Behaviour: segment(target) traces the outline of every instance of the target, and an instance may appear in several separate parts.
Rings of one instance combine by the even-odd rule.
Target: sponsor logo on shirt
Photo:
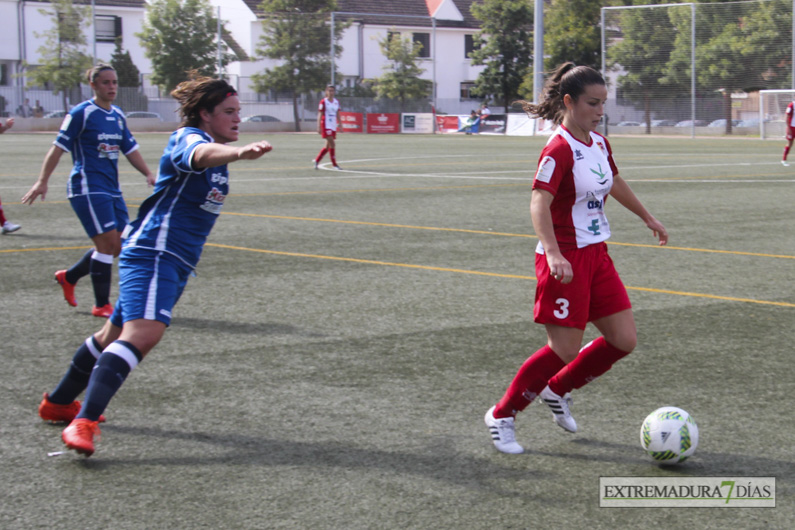
[[[119,156],[120,147],[118,145],[114,145],[105,143],[99,143],[97,148],[99,153],[99,158],[106,158],[112,160],[118,160]]]
[[[112,140],[122,140],[123,136],[117,133],[101,133],[97,135],[97,140],[101,142],[103,141]]]
[[[219,215],[223,205],[226,196],[219,190],[215,186],[208,193],[206,197],[206,202],[200,206],[200,208],[212,214]]]
[[[597,175],[597,183],[601,185],[603,185],[607,183],[609,179],[605,177],[607,176],[606,172],[603,172],[602,167],[601,169],[601,164],[598,164],[598,171],[593,169],[594,168],[590,168],[590,171],[596,175]],[[603,179],[604,180],[599,180],[599,179]]]

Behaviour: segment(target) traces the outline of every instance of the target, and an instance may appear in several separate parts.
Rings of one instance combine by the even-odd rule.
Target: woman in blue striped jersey
[[[219,215],[229,188],[228,163],[256,159],[273,149],[267,141],[261,141],[238,147],[226,145],[237,140],[240,117],[240,104],[235,89],[223,80],[201,77],[181,83],[171,94],[181,103],[182,127],[172,134],[161,159],[154,191],[140,207],[137,218],[126,228],[120,258],[120,294],[112,315],[101,330],[90,337],[78,349],[65,376],[53,392],[44,396],[39,409],[40,416],[47,421],[71,421],[61,436],[67,447],[87,456],[94,452],[94,435],[98,433],[102,413],[127,376],[160,340],[171,320],[171,313],[200,257],[205,241]],[[75,399],[85,388],[86,394],[82,408]]]

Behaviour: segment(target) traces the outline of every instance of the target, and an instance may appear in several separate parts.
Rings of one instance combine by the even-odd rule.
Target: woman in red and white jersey
[[[332,85],[326,87],[326,97],[320,101],[318,112],[318,132],[326,142],[324,146],[314,160],[316,170],[320,162],[327,152],[329,153],[333,168],[341,171],[341,167],[336,163],[335,145],[336,135],[338,127],[338,116],[340,109],[340,104],[339,100],[335,98],[336,88]]]
[[[569,409],[571,391],[581,387],[609,370],[614,363],[631,352],[636,345],[637,334],[629,297],[608,253],[605,241],[611,236],[604,208],[609,196],[638,216],[664,246],[668,239],[665,227],[650,214],[619,174],[609,142],[595,131],[603,116],[607,90],[604,79],[593,68],[566,63],[558,67],[546,84],[541,102],[537,105],[520,102],[529,115],[553,121],[558,127],[542,151],[534,179],[531,206],[532,223],[539,239],[535,261],[537,283],[533,320],[545,326],[548,342],[523,364],[499,402],[486,413],[485,420],[497,450],[508,453],[521,453],[525,449],[515,441],[514,420],[517,413],[524,410],[539,394],[551,409],[558,426],[575,433],[577,427]],[[603,335],[581,348],[585,326],[592,323]]]
[[[782,161],[781,162],[783,166],[787,167],[790,165],[787,161],[787,157],[792,146],[795,135],[795,101],[791,101],[786,108],[786,137],[787,143],[784,149]]]

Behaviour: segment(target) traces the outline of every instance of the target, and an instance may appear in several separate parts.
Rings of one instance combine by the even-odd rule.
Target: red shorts
[[[321,134],[322,138],[329,138],[336,139],[336,130],[327,129],[323,129]]]
[[[571,263],[574,275],[571,283],[565,285],[551,277],[545,255],[537,253],[535,258],[537,282],[534,310],[534,321],[543,324],[552,324],[584,330],[588,322],[614,314],[632,307],[626,289],[621,280],[607,251],[607,246],[604,242],[563,253],[564,257]]]
[[[787,141],[792,141],[795,136],[795,128],[791,127],[792,126],[787,126],[786,129],[786,137]]]

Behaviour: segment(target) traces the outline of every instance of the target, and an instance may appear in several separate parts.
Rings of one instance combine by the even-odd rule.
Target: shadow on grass
[[[231,333],[266,335],[287,335],[311,338],[324,338],[326,335],[309,331],[299,327],[288,324],[272,323],[249,323],[243,322],[213,319],[192,318],[177,317],[172,321],[172,325],[197,330],[205,330],[216,334],[220,330]]]
[[[528,470],[527,462],[522,456],[494,454],[492,458],[482,458],[457,452],[450,441],[431,446],[425,453],[388,451],[353,446],[342,442],[278,440],[235,434],[221,435],[202,432],[190,432],[146,427],[104,426],[102,427],[104,431],[126,435],[194,442],[214,446],[204,453],[199,449],[190,450],[190,455],[177,455],[152,458],[104,458],[101,453],[89,459],[80,458],[77,462],[88,470],[101,471],[122,467],[162,466],[166,468],[216,466],[231,469],[235,466],[257,466],[276,469],[281,467],[334,468],[345,470],[374,470],[400,476],[415,475],[450,483],[473,490],[488,490],[503,497],[531,498],[535,501],[565,504],[565,500],[551,495],[547,498],[541,492],[515,489],[516,482],[560,480],[556,475],[543,471]],[[496,460],[504,460],[505,466]],[[219,449],[227,451],[219,454]]]

